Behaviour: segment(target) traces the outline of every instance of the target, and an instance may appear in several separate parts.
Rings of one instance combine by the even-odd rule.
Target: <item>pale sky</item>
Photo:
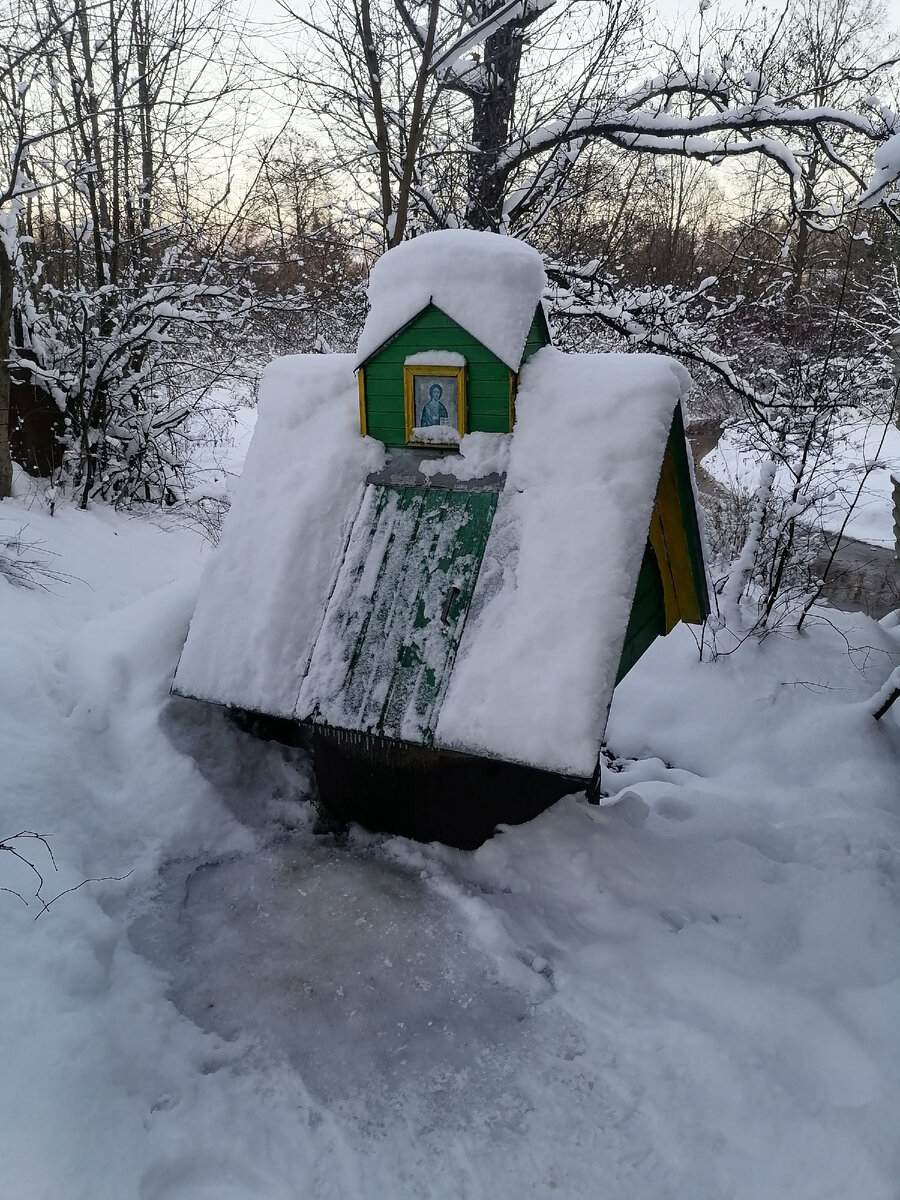
[[[243,0],[243,10],[252,20],[264,22],[283,20],[285,15],[276,0]],[[677,15],[679,11],[690,12],[698,8],[698,0],[656,0],[656,7],[663,17],[671,17]],[[884,5],[890,23],[900,31],[900,0],[884,0]],[[315,0],[287,0],[300,12],[313,10],[315,6]]]

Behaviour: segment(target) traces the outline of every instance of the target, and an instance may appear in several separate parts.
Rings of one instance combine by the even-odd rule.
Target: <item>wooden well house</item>
[[[371,275],[370,312],[356,356],[297,356],[272,363],[263,380],[258,424],[223,538],[207,569],[172,690],[229,707],[262,734],[293,742],[301,729],[312,735],[320,797],[333,814],[368,826],[467,847],[478,845],[500,824],[527,820],[564,794],[597,787],[600,749],[613,688],[654,641],[681,620],[700,623],[708,612],[708,594],[680,401],[690,382],[682,368],[662,356],[563,354],[553,348],[540,299],[546,283],[539,254],[513,239],[468,230],[426,235],[386,253]]]

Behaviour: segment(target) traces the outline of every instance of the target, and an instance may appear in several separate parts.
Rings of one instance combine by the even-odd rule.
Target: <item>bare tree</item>
[[[715,162],[761,155],[784,175],[794,210],[825,221],[818,199],[819,177],[805,172],[811,140],[819,147],[830,180],[838,176],[865,204],[878,204],[890,190],[896,173],[863,166],[856,147],[869,154],[897,132],[894,114],[873,103],[853,108],[834,104],[834,92],[851,77],[859,83],[888,68],[893,57],[863,66],[843,59],[821,73],[814,87],[784,86],[767,69],[767,60],[782,31],[777,25],[753,62],[732,33],[724,46],[709,36],[691,58],[687,49],[670,55],[659,73],[637,83],[639,72],[647,67],[639,8],[628,0],[602,7],[574,0],[357,0],[350,6],[334,4],[318,22],[297,14],[318,40],[318,55],[299,75],[323,120],[339,160],[367,168],[376,180],[385,241],[393,244],[404,236],[410,213],[430,224],[528,231],[562,198],[578,157],[594,142],[645,154],[689,157]]]
[[[191,409],[166,387],[165,362],[186,338],[196,340],[205,328],[238,318],[248,304],[240,267],[224,252],[238,203],[232,193],[247,182],[236,179],[235,133],[241,122],[240,103],[250,92],[239,37],[227,0],[119,0],[90,6],[86,0],[21,0],[14,19],[21,38],[40,49],[31,57],[37,77],[15,114],[28,132],[27,175],[4,212],[7,258],[15,276],[14,338],[5,359],[56,404],[65,421],[66,468],[84,506],[94,493],[117,498],[172,498]],[[16,124],[7,121],[14,147]]]
[[[32,9],[27,0],[17,0],[0,8],[0,144],[3,150],[3,172],[0,176],[0,500],[11,495],[12,466],[10,446],[11,380],[10,360],[14,294],[19,243],[17,233],[21,211],[37,187],[31,175],[31,163],[38,153],[42,142],[54,132],[54,115],[47,104],[46,91],[50,50],[66,32],[65,24],[50,16],[39,23],[31,22]]]

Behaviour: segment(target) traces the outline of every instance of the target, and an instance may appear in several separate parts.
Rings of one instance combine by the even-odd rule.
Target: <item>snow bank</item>
[[[52,520],[26,480],[29,504],[4,500],[0,516],[44,544],[68,582],[47,593],[0,586],[0,833],[32,827],[50,835],[60,875],[43,859],[50,895],[91,875],[132,875],[70,893],[40,919],[10,894],[0,895],[5,969],[0,974],[0,1143],[6,1197],[33,1200],[482,1200],[597,1200],[599,1178],[609,1200],[876,1200],[896,1196],[900,1165],[896,1115],[900,1107],[900,855],[900,705],[876,724],[863,707],[899,659],[898,625],[831,610],[800,637],[751,640],[704,664],[686,627],[658,640],[615,692],[608,737],[622,759],[604,776],[610,800],[598,809],[572,797],[471,853],[352,831],[346,840],[315,836],[303,821],[289,836],[276,816],[297,796],[289,752],[241,733],[215,710],[166,697],[200,553],[194,534],[101,508],[83,513],[60,503]],[[7,853],[0,884],[34,889]]]
[[[459,442],[459,454],[423,461],[419,468],[422,475],[427,477],[442,476],[451,476],[462,481],[470,481],[491,474],[503,474],[508,470],[511,435],[481,432],[466,434]]]
[[[671,359],[648,355],[569,355],[545,347],[523,368],[507,475],[457,659],[437,729],[437,742],[444,747],[494,755],[583,778],[594,770],[623,642],[673,411],[691,383],[688,374]]]
[[[853,509],[845,529],[846,534],[869,544],[890,547],[894,544],[891,472],[900,475],[900,431],[892,424],[885,426],[884,419],[861,414],[836,422],[828,451],[823,452],[808,492],[801,497],[812,519],[818,518],[826,530],[837,531],[843,527],[849,510]],[[723,485],[741,492],[753,492],[757,486],[759,473],[765,454],[749,446],[739,430],[724,431],[717,447],[703,459],[702,467]],[[785,494],[790,492],[794,480],[783,464],[776,473],[775,490]]]
[[[491,233],[468,230],[447,230],[427,234],[399,245],[382,256],[372,269],[368,289],[370,311],[358,344],[357,364],[363,362],[430,303],[434,305],[478,339],[512,369],[519,369],[530,325],[546,284],[541,254],[516,239]]]
[[[458,445],[462,439],[458,431],[451,426],[442,426],[430,426],[414,427],[411,437],[412,443],[431,444],[437,446],[449,446]]]
[[[277,360],[268,366],[261,381],[259,419],[219,547],[209,562],[173,687],[180,694],[290,717],[347,531],[359,504],[366,474],[382,465],[384,452],[380,443],[359,437],[357,393],[349,355],[298,355]]]

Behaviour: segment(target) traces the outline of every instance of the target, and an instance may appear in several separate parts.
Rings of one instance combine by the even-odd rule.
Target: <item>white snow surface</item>
[[[877,147],[873,155],[873,171],[868,186],[861,195],[859,202],[862,207],[870,207],[883,198],[885,190],[892,184],[896,184],[900,171],[900,133],[896,133]]]
[[[436,742],[444,747],[492,755],[584,778],[591,775],[596,764],[674,409],[692,382],[683,367],[661,355],[568,355],[547,346],[530,359],[522,371],[507,473],[465,629],[436,732]]]
[[[462,481],[477,479],[493,473],[502,474],[508,470],[511,435],[481,432],[466,434],[459,442],[459,453],[424,461],[419,468],[424,476],[450,475]]]
[[[413,428],[411,438],[412,443],[431,444],[438,446],[456,446],[461,442],[461,436],[458,430],[449,425],[444,426],[439,425]]]
[[[443,366],[466,367],[466,356],[456,352],[443,350],[428,350],[406,356],[404,360],[405,365],[426,365]]]
[[[209,561],[175,679],[176,691],[206,700],[290,718],[344,540],[357,510],[367,472],[379,468],[384,460],[384,446],[359,434],[352,358],[344,355],[297,355],[276,360],[267,367],[260,385],[259,417],[219,547]]]
[[[519,240],[493,233],[459,229],[433,232],[405,242],[385,253],[372,268],[368,288],[370,310],[359,341],[356,362],[361,364],[431,302],[484,345],[513,370],[519,369],[530,326],[547,282],[540,253]]]
[[[801,497],[810,519],[819,519],[826,530],[837,531],[846,523],[845,533],[861,541],[886,547],[894,546],[892,485],[891,474],[900,476],[900,432],[894,424],[886,424],[884,418],[849,411],[845,419],[836,422],[829,450],[822,454],[809,495]],[[738,493],[753,494],[757,488],[760,468],[766,456],[748,445],[739,432],[726,430],[715,449],[704,458],[702,465],[715,479]],[[789,494],[793,481],[785,466],[781,465],[776,473],[775,488]]]
[[[196,589],[201,542],[183,529],[60,504],[52,520],[30,485],[19,481],[20,499],[0,503],[0,528],[42,543],[68,581],[41,592],[12,588],[0,574],[0,835],[33,828],[50,836],[60,873],[42,856],[49,897],[89,876],[120,876],[65,895],[35,923],[35,908],[1,892],[4,968],[0,975],[0,1140],[4,1195],[13,1200],[434,1200],[724,1200],[889,1200],[900,1176],[896,1115],[900,1108],[900,712],[873,722],[867,706],[900,658],[899,624],[831,611],[799,637],[723,643],[724,658],[703,664],[684,626],[656,643],[615,692],[608,735],[621,758],[605,776],[606,807],[570,796],[534,822],[503,832],[473,854],[352,831],[346,842],[313,832],[306,759],[235,730],[218,710],[167,695]],[[4,853],[0,883],[33,894],[32,874]]]

